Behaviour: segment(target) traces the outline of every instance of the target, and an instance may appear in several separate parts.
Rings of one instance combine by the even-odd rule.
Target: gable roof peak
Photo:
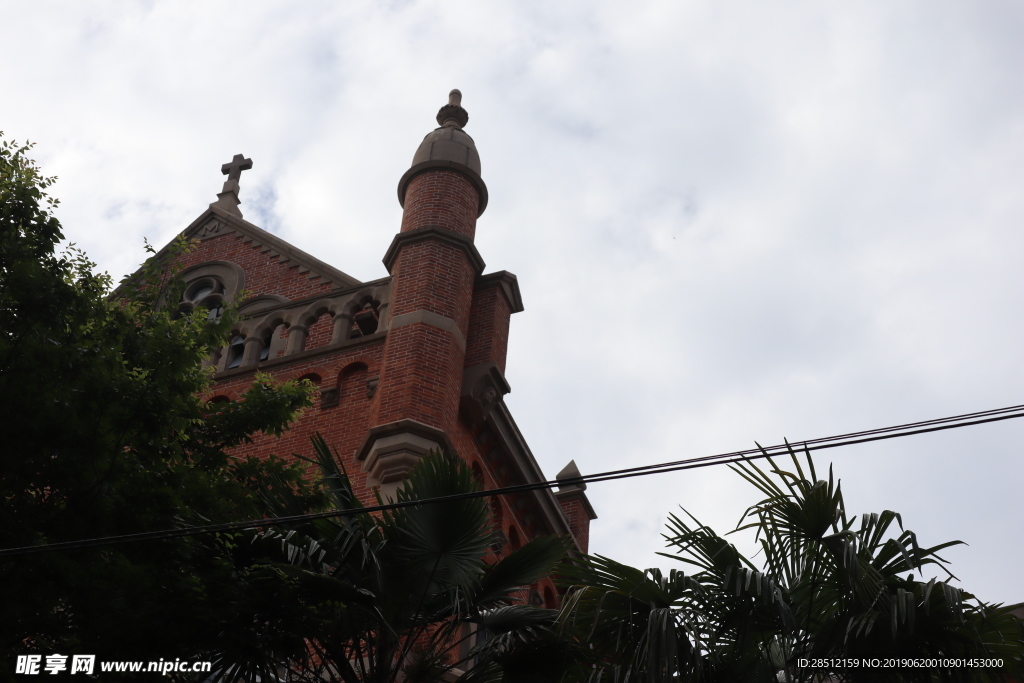
[[[244,243],[255,249],[259,249],[274,256],[280,255],[279,263],[292,263],[301,274],[305,274],[311,279],[318,277],[323,281],[332,283],[335,288],[343,289],[363,284],[359,280],[299,249],[283,239],[241,218],[240,214],[229,211],[213,203],[184,230],[183,237],[204,240],[210,239],[233,233],[238,234]],[[166,246],[158,253],[165,253]]]

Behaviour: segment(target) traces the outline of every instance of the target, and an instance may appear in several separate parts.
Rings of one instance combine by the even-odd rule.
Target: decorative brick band
[[[411,324],[421,323],[449,332],[463,353],[466,348],[466,339],[459,330],[455,321],[450,318],[425,310],[418,310],[392,317],[389,327],[390,331]]]
[[[438,240],[460,248],[465,252],[478,277],[485,267],[485,263],[470,238],[445,228],[434,226],[428,226],[396,234],[383,259],[384,264],[390,273],[401,249],[406,244],[429,240]]]

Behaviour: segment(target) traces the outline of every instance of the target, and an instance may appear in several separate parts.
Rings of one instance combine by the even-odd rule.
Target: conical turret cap
[[[461,105],[462,93],[455,88],[449,95],[449,102],[439,110],[436,119],[441,126],[427,134],[414,154],[411,167],[403,176],[399,183],[398,194],[400,203],[403,207],[407,187],[412,178],[422,172],[433,169],[446,169],[459,172],[466,176],[477,189],[480,196],[478,215],[483,213],[487,203],[487,189],[480,175],[481,169],[480,158],[473,140],[463,129],[468,122],[468,113]]]

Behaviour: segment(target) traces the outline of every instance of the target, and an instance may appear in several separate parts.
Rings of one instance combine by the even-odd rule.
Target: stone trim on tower
[[[368,474],[367,485],[380,488],[382,498],[393,498],[399,484],[418,460],[433,451],[454,452],[452,442],[444,431],[413,420],[404,419],[371,428],[356,454],[356,459],[362,462],[362,471]]]
[[[486,265],[474,244],[472,239],[454,231],[435,226],[427,226],[396,234],[388,248],[382,260],[389,273],[393,272],[393,267],[401,249],[405,246],[419,242],[430,240],[444,242],[462,250],[478,275],[482,272]]]
[[[524,312],[524,306],[518,283],[517,276],[505,270],[478,276],[474,289],[476,293],[493,287],[499,287],[505,296],[511,308],[511,313]]]
[[[391,320],[390,329],[394,330],[409,325],[422,323],[450,333],[459,347],[465,353],[466,341],[455,321],[450,318],[424,310],[417,310],[395,316]]]

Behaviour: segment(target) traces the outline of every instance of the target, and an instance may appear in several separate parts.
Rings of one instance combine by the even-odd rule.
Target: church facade
[[[216,371],[211,400],[242,395],[259,371],[281,380],[307,378],[319,387],[318,399],[280,439],[263,435],[239,450],[243,454],[308,454],[311,434],[319,431],[337,451],[362,500],[372,500],[371,488],[390,496],[417,460],[433,449],[448,449],[464,459],[485,489],[546,480],[502,397],[511,390],[504,373],[511,315],[524,310],[516,276],[506,271],[485,272],[485,263],[473,243],[478,218],[486,208],[488,196],[474,140],[463,130],[469,118],[456,89],[437,116],[439,127],[427,134],[398,185],[398,198],[404,210],[401,226],[383,257],[389,276],[364,283],[243,219],[239,199],[240,174],[253,164],[241,154],[221,169],[228,177],[217,200],[184,231],[187,238],[198,240],[198,249],[180,258],[186,288],[182,308],[203,306],[215,316],[224,302],[237,301],[242,315],[227,346],[209,358]],[[494,532],[492,551],[501,557],[533,537],[550,534],[570,535],[581,553],[588,550],[590,520],[597,518],[581,483],[490,498]],[[555,605],[554,587],[546,580],[531,588],[529,599],[535,604]],[[569,479],[580,474],[572,461],[555,478]]]

